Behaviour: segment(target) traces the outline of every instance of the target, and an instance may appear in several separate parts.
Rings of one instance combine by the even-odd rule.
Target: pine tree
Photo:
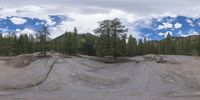
[[[127,48],[127,55],[130,56],[135,56],[136,54],[137,47],[137,43],[136,39],[131,36],[133,35],[130,35],[128,39]]]
[[[198,39],[198,45],[197,48],[198,46],[197,50],[200,55],[200,34],[199,32]]]
[[[3,37],[1,32],[0,34],[0,56],[4,55],[3,54]]]
[[[118,47],[119,49],[119,45],[117,43],[117,39],[121,36],[126,32],[129,30],[125,28],[125,25],[124,27],[118,18],[116,18],[112,20],[111,23],[112,23],[111,26],[112,36],[111,34],[113,43],[112,46],[113,44],[113,51],[112,51],[114,59],[116,59],[117,55],[118,57],[118,52],[121,52],[117,50],[119,50]]]
[[[80,38],[80,53],[88,55],[94,55],[92,56],[96,55],[96,49],[95,48],[96,38],[97,40],[96,36],[93,35],[89,33],[85,34],[80,35],[79,40]]]
[[[49,29],[48,30],[49,26],[45,26],[40,30],[38,36],[39,34],[39,43],[40,47],[39,47],[41,52],[43,52],[46,57],[47,47],[47,39],[50,34]]]
[[[127,52],[127,46],[126,42],[127,36],[125,35],[127,34],[123,35],[121,40],[119,40],[120,44],[121,45],[117,48],[121,49],[118,51],[120,51],[119,54],[121,56],[126,56]]]
[[[74,31],[72,35],[72,54],[74,54],[78,53],[79,46],[78,39],[78,35],[77,28],[75,26]]]
[[[139,39],[137,50],[137,54],[139,55],[143,55],[144,53],[144,45],[142,39]]]
[[[172,43],[171,36],[168,32],[168,34],[165,41],[163,42],[165,42],[164,47],[164,54],[172,54],[173,48]]]
[[[35,43],[35,39],[33,35],[34,34],[30,34],[29,36],[28,45],[28,52],[30,53],[34,53],[35,51],[35,46],[36,48]]]
[[[122,49],[120,49],[120,44],[121,46],[120,42],[123,35],[125,35],[125,31],[126,32],[129,30],[124,27],[126,26],[123,26],[119,19],[115,18],[117,19],[109,20],[105,20],[99,23],[99,29],[98,27],[95,31],[95,33],[100,34],[99,41],[98,39],[97,46],[96,45],[98,54],[105,56],[110,55],[112,55],[115,60],[117,56],[119,56]]]
[[[101,22],[99,22],[99,29],[98,27],[95,31],[94,29],[94,32],[99,35],[98,41],[97,42],[95,46],[95,47],[97,51],[97,55],[101,56],[105,56],[112,55],[111,40],[111,20],[105,20]]]

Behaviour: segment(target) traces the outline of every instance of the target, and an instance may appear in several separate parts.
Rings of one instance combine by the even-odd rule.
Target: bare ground
[[[19,61],[15,61],[15,56],[11,59],[5,58],[8,60],[0,60],[0,100],[56,100],[54,99],[63,100],[200,100],[200,59],[196,57],[185,56],[153,55],[153,54],[142,56],[127,58],[129,62],[119,63],[104,63],[98,58],[86,56],[76,57],[65,57],[55,53],[56,54],[48,54],[52,56],[48,58],[39,58],[32,60],[37,54],[33,54],[27,58],[31,58],[26,66],[20,67],[19,65],[17,68],[12,64],[14,64]],[[11,60],[15,63],[11,63],[7,63],[12,61]],[[18,56],[16,57],[24,57],[22,56]]]

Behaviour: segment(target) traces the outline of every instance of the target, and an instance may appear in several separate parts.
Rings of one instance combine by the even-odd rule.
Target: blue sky
[[[150,27],[139,27],[138,30],[139,31],[143,34],[143,36],[153,40],[159,40],[164,38],[168,35],[166,34],[171,34],[173,36],[178,36],[185,37],[191,35],[197,35],[200,31],[200,18],[193,18],[182,16],[171,17],[169,16],[164,16],[166,17],[158,18],[152,18],[151,20]],[[143,26],[145,25],[139,24],[139,26]]]
[[[16,29],[22,30],[27,29],[25,28],[37,31],[41,29],[47,22],[46,20],[42,20],[37,18],[21,17],[15,16],[9,16],[11,17],[7,17],[3,19],[0,19],[0,28],[1,26],[0,32],[15,32],[18,30]],[[63,21],[67,19],[67,17],[65,17],[57,15],[49,15],[50,20],[54,23],[50,26],[55,27],[58,25]],[[23,19],[24,21],[18,23],[14,22],[16,21],[11,19],[17,19],[15,20]]]
[[[133,27],[140,33],[142,37],[145,37],[152,40],[159,40],[165,38],[167,34],[171,34],[173,36],[181,36],[183,37],[191,35],[197,35],[200,30],[200,18],[193,18],[182,16],[171,17],[169,16],[163,16],[165,17],[158,18],[154,18],[148,19],[148,26],[144,21],[139,20],[134,23],[130,23],[129,28],[132,24],[133,26],[131,27]],[[42,28],[47,21],[34,18],[23,17],[11,16],[13,17],[8,17],[4,19],[0,19],[0,28],[1,26],[0,32],[19,32],[17,31],[28,29],[36,31]],[[54,16],[49,16],[51,20],[54,23],[50,26],[52,27],[56,27],[62,23],[64,21],[70,22],[66,16],[52,15]],[[13,18],[19,18],[25,20],[24,22],[16,24],[14,21]]]
[[[135,37],[139,39],[145,37],[152,40],[156,40],[163,39],[168,33],[174,36],[183,36],[196,35],[200,30],[200,0],[137,0],[76,0],[15,0],[0,0],[0,32],[4,33],[11,32],[17,32],[17,34],[34,33],[45,24],[50,25],[51,38],[54,38],[62,34],[67,31],[72,31],[74,27],[77,27],[79,33],[84,33],[88,32],[93,33],[93,30],[98,27],[98,22],[107,19],[112,19],[117,18],[121,19],[122,23],[129,28],[129,35],[131,34]]]

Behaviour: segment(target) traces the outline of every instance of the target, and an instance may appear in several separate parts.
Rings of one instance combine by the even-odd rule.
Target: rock
[[[158,63],[166,63],[169,62],[165,59],[163,58],[165,57],[161,57],[157,62]]]
[[[147,54],[149,55],[144,55],[143,58],[147,61],[155,61],[159,59],[160,57],[156,55],[152,54]]]
[[[113,56],[105,56],[104,58],[103,56],[103,61],[106,63],[114,63],[115,61]]]
[[[32,62],[26,67],[18,69],[11,67],[4,68],[5,70],[7,69],[9,73],[0,73],[0,90],[15,89],[22,89],[35,86],[38,85],[44,81],[48,74],[52,66],[55,62],[57,59],[56,57],[52,57],[50,58],[44,58],[36,60]],[[17,57],[24,60],[26,59],[21,57],[23,56],[21,55]],[[13,58],[12,61],[12,62],[16,62]]]
[[[22,68],[27,66],[32,63],[32,62],[36,60],[40,57],[43,57],[44,55],[40,53],[34,53],[32,54],[25,54],[13,57],[9,60],[8,61],[8,65],[12,66],[16,68]]]
[[[157,63],[170,64],[180,64],[181,62],[180,60],[179,62],[178,58],[175,59],[174,57],[166,56],[161,56],[157,62]]]

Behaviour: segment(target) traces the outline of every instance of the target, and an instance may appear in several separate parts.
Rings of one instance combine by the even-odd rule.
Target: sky
[[[93,30],[98,27],[98,22],[99,22],[105,19],[110,19],[119,18],[123,24],[129,29],[128,35],[132,35],[137,39],[146,37],[148,39],[153,40],[157,40],[165,38],[167,34],[171,34],[173,36],[180,36],[185,37],[191,35],[197,35],[200,31],[200,0],[0,0],[0,30],[3,34],[7,34],[10,32],[16,32],[17,35],[22,34],[30,33],[34,33],[45,24],[49,24],[50,37],[54,38],[62,34],[67,31],[72,31],[74,27],[77,27],[79,33],[85,33],[89,32],[94,34]]]

